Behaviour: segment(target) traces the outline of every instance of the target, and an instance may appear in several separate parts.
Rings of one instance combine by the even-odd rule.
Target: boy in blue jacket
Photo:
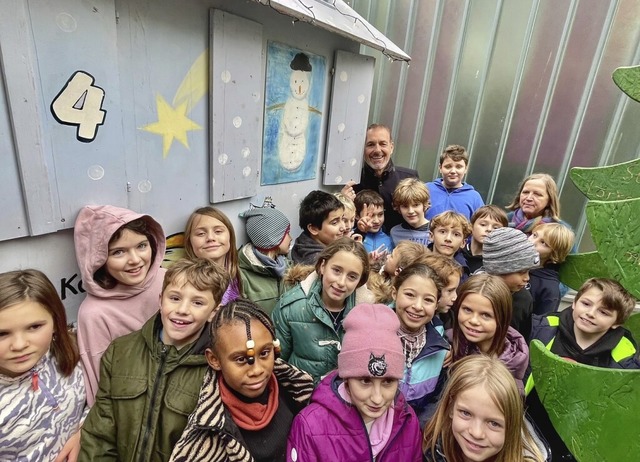
[[[362,227],[367,230],[363,237],[363,244],[368,253],[375,251],[390,253],[394,247],[393,243],[389,235],[385,233],[383,228],[385,217],[384,201],[381,195],[372,190],[364,190],[357,193],[354,202],[356,210],[356,218],[359,223],[363,222]]]
[[[469,156],[465,148],[459,145],[450,145],[445,148],[440,157],[440,166],[439,170],[442,177],[426,184],[431,198],[431,207],[425,216],[428,220],[445,211],[452,210],[462,214],[469,220],[477,208],[484,205],[483,199],[473,186],[463,181],[468,170]]]

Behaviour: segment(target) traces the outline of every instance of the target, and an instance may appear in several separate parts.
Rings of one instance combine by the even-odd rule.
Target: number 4
[[[51,111],[54,117],[60,124],[78,126],[76,137],[80,142],[92,142],[95,138],[98,126],[103,124],[107,112],[101,108],[105,93],[103,89],[93,85],[94,78],[90,75],[83,71],[76,71],[51,103]]]

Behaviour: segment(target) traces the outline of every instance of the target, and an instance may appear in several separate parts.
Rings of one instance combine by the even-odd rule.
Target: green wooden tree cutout
[[[607,277],[616,279],[636,297],[640,299],[640,202],[640,158],[611,166],[587,168],[572,167],[570,174],[572,181],[591,202],[587,206],[587,218],[597,251],[588,253],[571,255],[560,269],[560,280],[572,289],[578,289],[584,280],[590,277]],[[640,103],[640,66],[617,68],[613,74],[613,80],[620,89],[631,98]]]
[[[547,351],[541,342],[535,340],[531,343],[530,354],[532,372],[535,378],[535,385],[541,401],[544,405],[556,430],[578,461],[583,462],[616,462],[637,460],[640,453],[640,400],[638,395],[640,388],[640,371],[597,368],[567,361]]]
[[[587,279],[595,277],[602,278],[612,278],[598,251],[569,255],[565,261],[560,267],[560,279],[568,286],[575,289],[579,288]]]
[[[615,70],[613,74],[613,79],[616,84],[623,92],[636,101],[640,102],[640,66],[632,66],[628,67],[620,67]]]
[[[599,251],[600,256],[612,278],[617,279],[635,298],[640,298],[640,198],[613,202],[590,201],[587,206],[587,218],[593,239]]]
[[[640,159],[636,159],[631,161],[610,166],[587,168],[581,168],[575,167],[571,169],[570,176],[573,182],[580,191],[591,200],[610,201],[637,198],[640,198]]]

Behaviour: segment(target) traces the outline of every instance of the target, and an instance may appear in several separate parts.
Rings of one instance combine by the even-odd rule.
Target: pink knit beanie
[[[405,359],[403,352],[401,341],[397,334],[400,325],[397,316],[390,307],[380,304],[363,304],[355,306],[346,317],[343,324],[345,331],[341,349],[338,358],[338,368],[339,376],[344,379],[348,378],[371,377],[377,378],[382,377],[399,379],[403,377]]]

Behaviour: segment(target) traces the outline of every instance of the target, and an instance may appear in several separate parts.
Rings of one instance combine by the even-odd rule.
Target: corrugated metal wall
[[[412,56],[412,64],[391,63],[372,49],[363,51],[378,58],[371,119],[391,126],[396,144],[396,162],[417,168],[422,179],[430,180],[438,174],[437,158],[446,144],[464,144],[471,154],[470,169],[467,179],[489,203],[504,205],[513,197],[522,178],[533,172],[547,172],[555,177],[561,191],[562,217],[574,226],[579,236],[585,234],[581,247],[585,250],[593,248],[585,224],[584,206],[587,200],[574,186],[568,175],[571,167],[607,165],[638,158],[640,143],[640,104],[631,100],[616,87],[610,76],[616,67],[640,64],[640,0],[353,0],[351,6]]]

